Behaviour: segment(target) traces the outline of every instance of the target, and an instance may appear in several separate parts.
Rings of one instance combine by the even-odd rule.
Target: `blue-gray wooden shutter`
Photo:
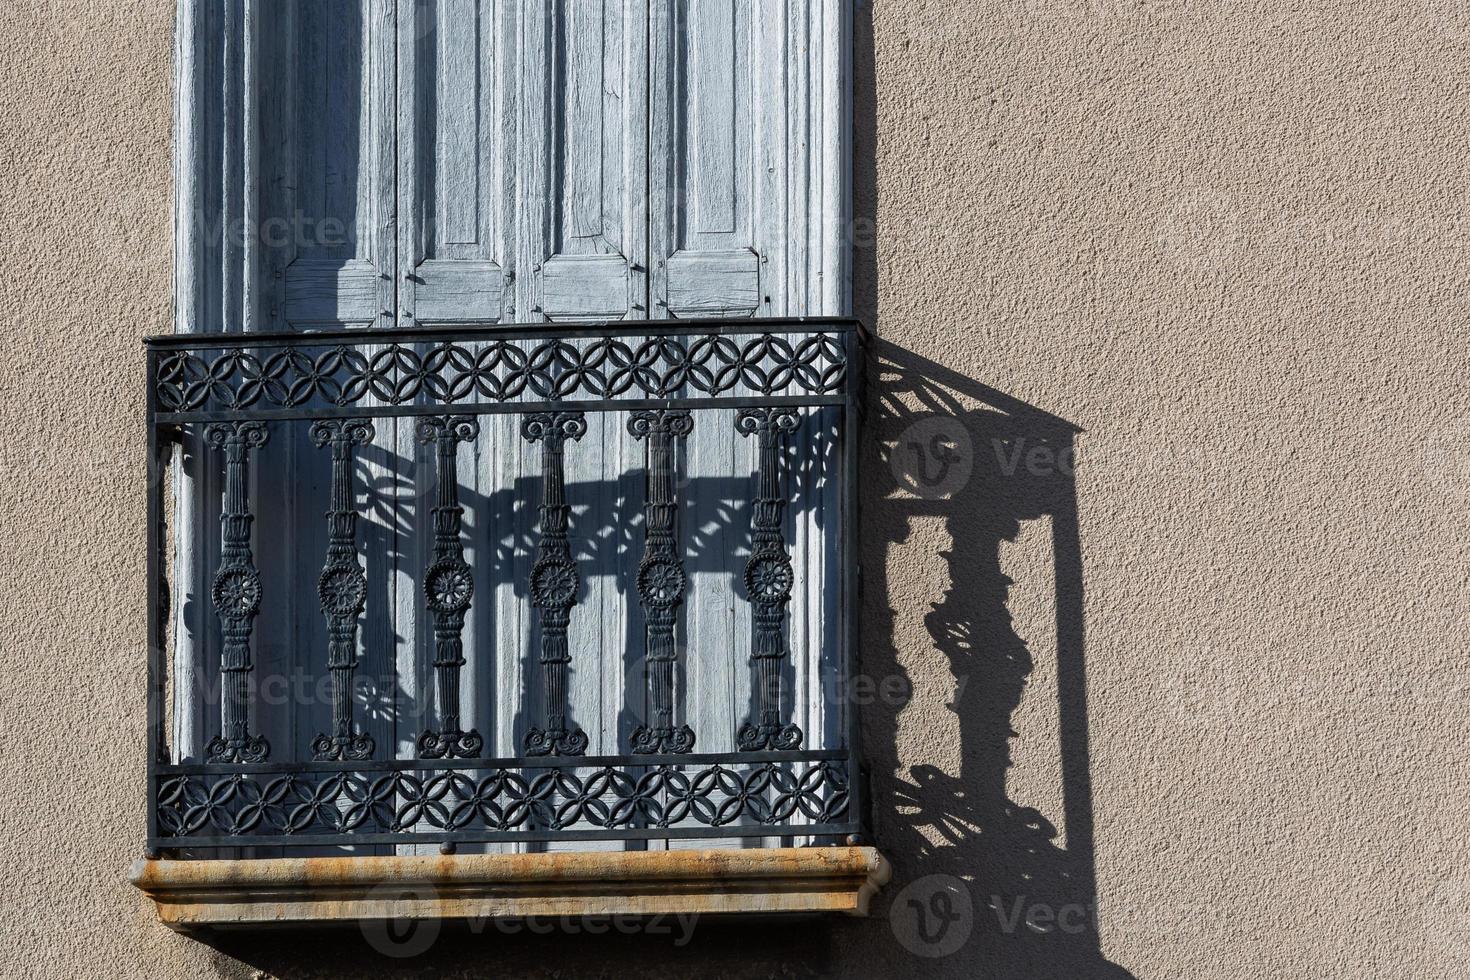
[[[410,324],[401,314],[399,229],[403,221],[398,195],[399,13],[397,0],[315,0],[306,4],[253,1],[254,81],[244,97],[254,96],[260,285],[248,329],[303,331],[348,328],[370,330]],[[311,739],[330,725],[331,708],[323,687],[325,628],[314,586],[324,558],[328,535],[323,513],[330,487],[330,460],[302,426],[277,427],[253,468],[257,509],[256,555],[274,615],[261,617],[256,629],[255,667],[258,678],[285,678],[290,696],[270,698],[262,686],[256,727],[271,740],[281,758],[306,758]],[[413,470],[417,449],[410,424],[386,419],[375,422],[375,439],[356,453],[359,487],[373,487],[372,498],[360,498],[359,538],[370,598],[359,636],[359,680],[368,695],[356,714],[382,754],[391,757],[400,734],[394,719],[373,705],[415,689],[396,676],[397,644],[414,640],[412,629],[400,636],[401,610],[412,601],[414,554],[403,547],[414,504],[400,481]]]
[[[530,0],[518,5],[517,178],[518,320],[568,323],[647,316],[648,21],[647,0]],[[573,545],[584,583],[567,640],[572,661],[567,688],[570,718],[590,736],[589,754],[622,754],[637,720],[633,699],[641,699],[641,633],[634,580],[639,554],[642,448],[626,434],[627,413],[591,413],[585,437],[567,447],[566,475]],[[520,710],[501,718],[497,733],[502,746],[518,753],[525,727],[539,715],[542,693],[524,587],[499,589],[497,645],[500,650],[499,690],[506,701],[529,700]],[[532,495],[540,480],[538,455],[527,451],[512,423],[502,423],[502,439],[517,449],[502,455],[500,485],[523,487]],[[529,530],[535,521],[534,500],[527,498],[518,519],[505,508],[496,513],[503,522]],[[624,844],[587,842],[548,849],[622,849]],[[523,546],[515,573],[524,583],[530,555]]]
[[[847,2],[833,0],[316,0],[310,3],[180,0],[178,328],[280,329],[432,323],[846,313]],[[574,615],[571,714],[592,738],[592,753],[622,752],[641,690],[636,594],[629,586],[640,551],[641,449],[626,436],[624,414],[606,414],[568,454],[569,490],[587,589]],[[741,589],[754,444],[735,435],[731,413],[702,415],[686,447],[683,528],[692,563],[681,697],[704,751],[728,750],[749,706],[749,612]],[[460,455],[470,537],[486,546],[468,635],[477,654],[466,671],[467,721],[487,735],[487,755],[518,755],[535,668],[526,595],[538,467],[509,417],[487,417],[477,450]],[[409,752],[415,719],[393,718],[432,700],[425,636],[415,634],[423,544],[413,527],[424,481],[410,427],[385,423],[363,459],[377,508],[363,520],[372,605],[363,628],[363,673],[389,685],[363,715],[380,747]],[[311,593],[324,544],[320,512],[327,475],[318,451],[304,444],[257,468],[257,482],[288,488],[292,498],[261,514],[261,561],[290,610],[275,634],[261,626],[262,669],[320,672],[322,624]],[[834,571],[835,488],[811,467],[792,473],[789,533],[799,585],[790,612],[796,689],[811,695],[793,711],[815,746],[833,719],[814,680],[820,666],[833,663]],[[211,515],[181,506],[180,550],[217,548]],[[271,720],[270,733],[299,752],[320,720],[311,708]],[[196,597],[179,603],[180,663],[213,659],[184,636],[199,614],[198,583],[180,583]],[[803,436],[831,460],[830,419],[816,417]],[[239,242],[209,231],[237,220],[260,232]]]
[[[838,315],[847,313],[847,3],[834,0],[652,0],[650,39],[650,240],[652,311],[657,318]],[[733,410],[702,413],[686,445],[685,538],[696,551],[685,614],[684,703],[705,751],[734,752],[736,730],[750,713],[750,613],[741,576],[749,548],[751,478],[756,466],[755,442],[736,435]],[[831,475],[840,471],[835,409],[806,414],[787,482],[787,526],[796,582],[787,622],[792,653],[786,709],[806,734],[807,748],[834,744],[840,709],[820,680],[843,662],[833,627],[838,621],[838,488]]]
[[[651,134],[650,199],[653,308],[675,317],[844,314],[848,311],[847,217],[849,4],[844,0],[653,0],[651,38]]]
[[[575,321],[643,316],[647,303],[647,0],[528,0],[520,5],[520,36],[517,235],[524,270],[522,306],[533,320]]]
[[[399,0],[398,95],[399,305],[404,319],[427,325],[494,322],[514,316],[514,301],[507,288],[514,245],[513,206],[515,91],[514,4],[495,0]]]
[[[390,326],[395,320],[398,217],[394,193],[396,76],[394,0],[318,0],[310,3],[270,3],[258,11],[255,26],[259,39],[259,239],[265,252],[263,296],[254,312],[257,323],[269,329]]]

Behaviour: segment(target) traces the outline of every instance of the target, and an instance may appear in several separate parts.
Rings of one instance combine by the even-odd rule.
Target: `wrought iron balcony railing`
[[[433,328],[288,334],[184,334],[148,340],[150,481],[149,851],[205,857],[263,853],[258,848],[372,845],[367,852],[574,841],[684,838],[848,842],[863,826],[854,712],[844,697],[855,658],[855,467],[862,337],[855,321],[805,319]]]

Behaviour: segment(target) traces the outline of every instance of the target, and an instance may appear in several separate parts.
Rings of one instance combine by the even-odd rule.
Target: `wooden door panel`
[[[429,324],[496,322],[514,313],[504,289],[512,254],[511,191],[514,173],[512,155],[515,98],[513,36],[517,4],[496,0],[399,0],[399,94],[398,187],[403,212],[398,238],[402,274],[398,285],[400,320]]]
[[[393,141],[395,88],[393,0],[322,0],[309,4],[281,4],[271,17],[260,19],[262,60],[270,70],[260,72],[261,132],[258,148],[261,220],[257,232],[265,251],[264,302],[255,321],[266,329],[304,329],[349,326],[390,326],[394,321],[395,222]]]
[[[518,228],[523,265],[530,271],[523,284],[532,319],[587,320],[646,315],[647,77],[645,0],[544,0],[524,5],[520,73],[521,111]]]

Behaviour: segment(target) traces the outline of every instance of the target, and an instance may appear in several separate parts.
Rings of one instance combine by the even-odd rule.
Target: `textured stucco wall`
[[[881,843],[897,875],[874,920],[700,927],[687,947],[665,937],[448,935],[425,957],[396,963],[372,955],[356,933],[201,944],[166,933],[122,876],[140,850],[143,596],[140,336],[168,322],[171,3],[167,0],[11,0],[0,7],[0,210],[5,329],[0,632],[4,922],[0,926],[0,976],[56,977],[616,975],[875,975],[931,969],[955,977],[1460,977],[1470,972],[1466,641],[1470,423],[1463,305],[1470,270],[1464,221],[1470,10],[1457,0],[1289,3],[1212,0],[875,0],[858,15],[857,305],[883,338],[867,471],[864,646],[879,692],[865,711]],[[937,947],[917,937],[915,899],[930,916],[959,915]],[[920,961],[903,944],[932,953],[968,928],[968,941],[949,957]],[[1074,928],[1095,898],[1097,930]]]

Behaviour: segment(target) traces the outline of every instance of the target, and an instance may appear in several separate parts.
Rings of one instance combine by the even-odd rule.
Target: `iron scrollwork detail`
[[[522,436],[532,443],[542,442],[543,501],[540,507],[541,538],[530,582],[531,603],[539,613],[541,630],[541,661],[545,682],[545,728],[531,727],[525,735],[524,748],[528,756],[583,756],[590,742],[581,728],[567,727],[566,673],[570,658],[567,636],[571,613],[580,588],[580,577],[571,552],[568,533],[571,509],[566,500],[564,459],[566,442],[579,440],[587,431],[586,417],[581,412],[531,413],[522,422]]]
[[[752,506],[752,552],[745,569],[745,585],[752,608],[753,638],[752,660],[754,664],[758,694],[758,718],[742,725],[737,733],[737,745],[741,751],[786,750],[798,748],[804,736],[798,725],[780,723],[780,691],[781,669],[789,654],[784,628],[785,613],[795,581],[782,530],[785,501],[780,484],[782,452],[786,436],[798,429],[800,416],[790,409],[763,408],[743,410],[736,417],[736,428],[743,436],[758,436],[758,490]]]
[[[366,605],[366,577],[355,550],[357,515],[354,505],[352,485],[352,447],[370,444],[375,428],[364,420],[317,420],[310,428],[311,439],[320,448],[330,448],[332,455],[331,500],[327,516],[329,539],[326,560],[318,582],[318,595],[328,631],[328,667],[332,678],[333,732],[317,734],[311,745],[314,760],[363,760],[370,759],[376,746],[371,736],[354,728],[352,679],[358,663],[357,646],[358,620]]]
[[[416,743],[421,758],[478,758],[483,750],[484,739],[476,730],[463,731],[460,726],[461,703],[460,671],[465,663],[462,632],[474,589],[473,576],[460,540],[464,507],[459,504],[456,465],[458,443],[473,441],[479,434],[479,424],[469,415],[424,418],[417,429],[421,441],[436,448],[436,504],[432,509],[434,540],[432,558],[424,579],[425,600],[433,620],[440,727],[423,732]]]
[[[673,678],[676,649],[674,635],[677,612],[687,589],[687,579],[676,537],[677,504],[674,498],[674,468],[673,439],[687,436],[693,429],[692,415],[686,411],[659,410],[634,412],[627,424],[632,437],[646,442],[645,546],[636,582],[646,624],[645,679],[651,724],[640,725],[631,735],[631,751],[635,754],[690,753],[696,737],[689,724],[673,724]]]
[[[226,474],[221,523],[221,561],[212,583],[211,598],[222,627],[221,674],[221,732],[206,745],[206,759],[218,763],[262,763],[269,757],[270,745],[263,736],[249,733],[249,674],[253,667],[251,656],[251,637],[262,594],[260,575],[254,564],[251,541],[254,518],[249,509],[247,472],[249,451],[266,445],[268,431],[262,422],[228,422],[211,424],[204,431],[205,444],[224,453]]]

